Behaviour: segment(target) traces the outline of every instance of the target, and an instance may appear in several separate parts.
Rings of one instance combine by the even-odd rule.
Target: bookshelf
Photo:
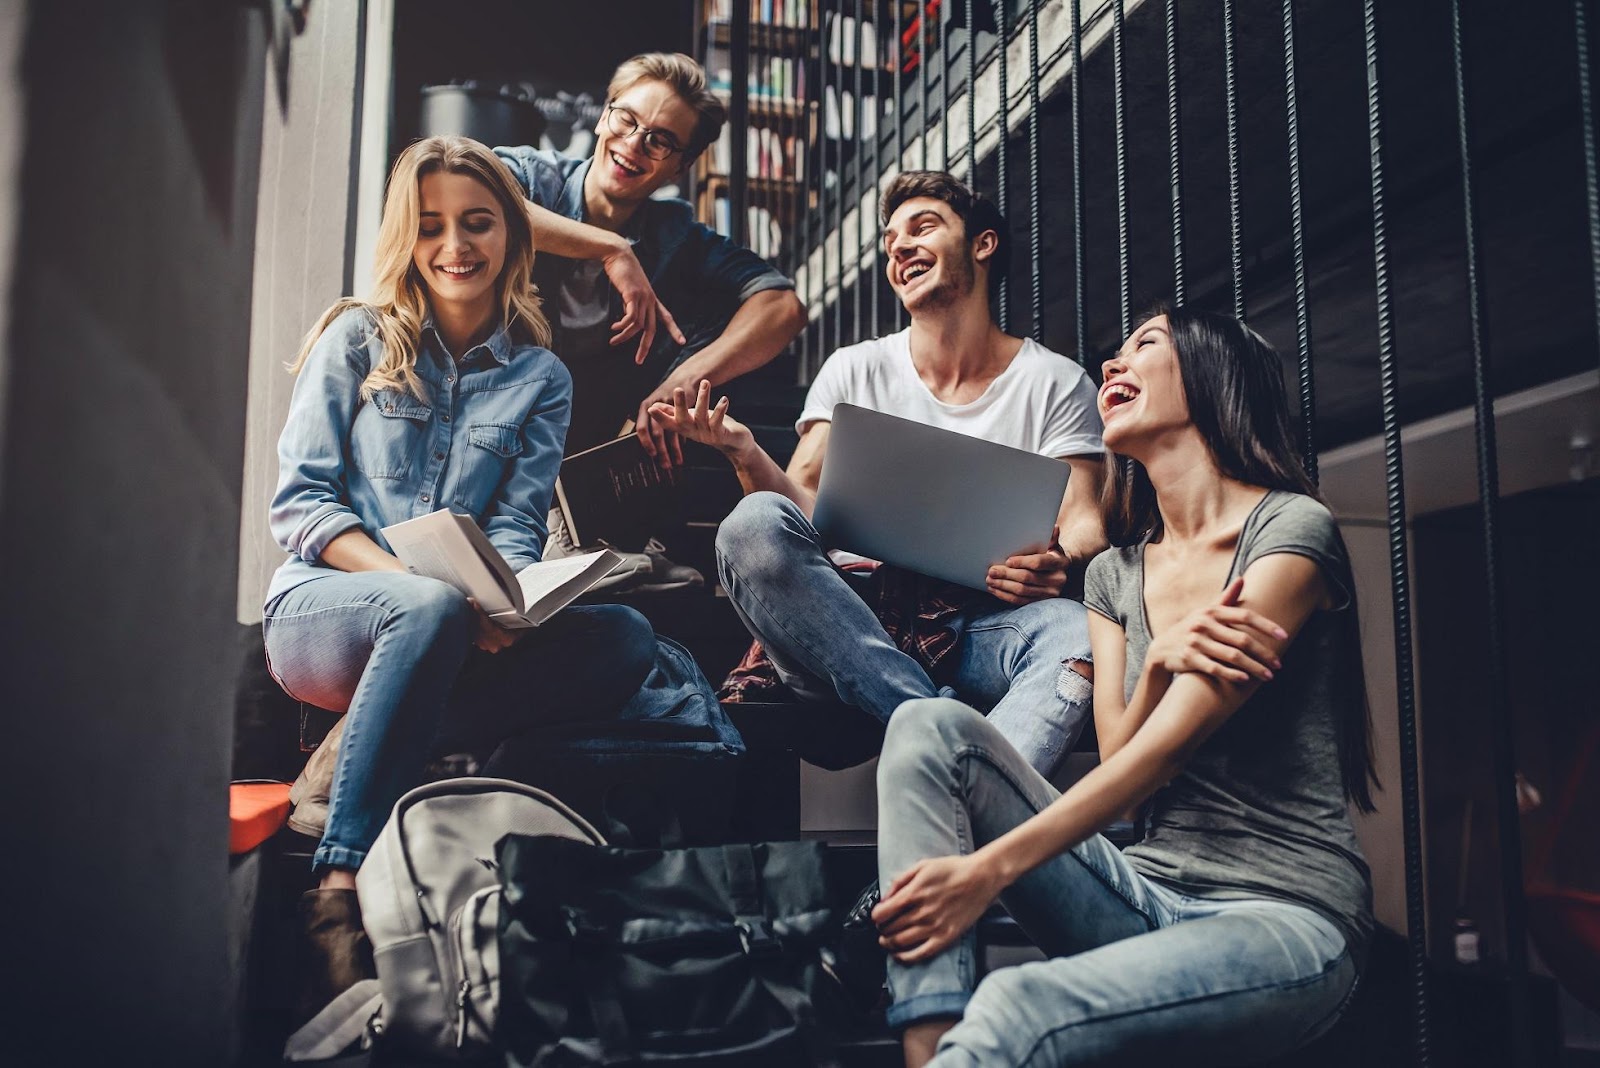
[[[801,218],[814,207],[815,195],[807,181],[816,131],[816,106],[810,83],[815,74],[820,0],[701,0],[697,31],[700,53],[712,86],[728,106],[729,119],[719,140],[706,151],[695,166],[697,215],[709,225],[743,243],[770,261],[786,267],[793,256],[793,235]]]

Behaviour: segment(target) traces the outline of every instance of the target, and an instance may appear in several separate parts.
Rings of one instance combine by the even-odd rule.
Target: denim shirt
[[[474,518],[514,571],[541,559],[548,511],[569,420],[572,384],[567,370],[549,349],[513,342],[504,327],[465,355],[457,367],[430,321],[424,325],[416,366],[424,397],[386,388],[364,403],[359,388],[382,355],[370,312],[354,308],[338,316],[315,343],[295,384],[286,424],[279,441],[279,481],[268,516],[274,537],[291,556],[274,575],[267,596],[268,605],[282,593],[329,570],[320,560],[325,547],[340,534],[359,528],[388,550],[381,528],[445,508]]]
[[[682,199],[650,199],[639,206],[624,232],[657,295],[673,315],[690,344],[680,349],[665,330],[659,330],[646,363],[660,365],[662,374],[716,338],[741,303],[756,293],[768,290],[792,290],[795,284],[757,255],[695,219],[692,206]],[[532,202],[573,220],[584,221],[584,182],[593,158],[578,159],[525,146],[495,148],[495,154],[506,163]],[[535,277],[548,297],[555,292],[554,281],[566,260],[552,255],[539,257]],[[613,310],[620,319],[620,305]]]

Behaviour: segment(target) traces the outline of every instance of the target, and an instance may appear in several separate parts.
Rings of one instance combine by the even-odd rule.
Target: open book
[[[383,528],[382,532],[395,554],[411,573],[445,581],[477,601],[481,610],[500,625],[510,629],[536,627],[589,589],[621,562],[616,553],[606,550],[532,564],[515,574],[472,518],[443,510]]]

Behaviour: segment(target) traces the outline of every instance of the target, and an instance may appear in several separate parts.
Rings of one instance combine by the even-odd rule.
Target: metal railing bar
[[[1309,302],[1305,246],[1296,54],[1296,29],[1294,0],[1283,0],[1283,19],[1285,51],[1285,81],[1292,243],[1302,436],[1302,464],[1308,477],[1315,483],[1318,478],[1318,466],[1315,442],[1315,388],[1309,313]]]
[[[1166,0],[1165,36],[1167,83],[1169,173],[1172,221],[1173,281],[1172,300],[1181,307],[1185,299],[1182,176],[1181,156],[1180,73],[1178,49],[1178,25],[1177,0]]]
[[[1413,1001],[1415,1061],[1419,1068],[1427,1068],[1431,1063],[1422,840],[1414,678],[1403,463],[1384,208],[1380,54],[1375,0],[1363,0],[1369,151],[1373,217],[1374,281],[1377,310],[1378,356],[1383,430],[1399,732],[1408,937]]]
[[[1507,964],[1510,975],[1508,1037],[1516,1065],[1524,1068],[1531,1063],[1528,1036],[1528,963],[1520,822],[1516,793],[1516,751],[1503,631],[1502,603],[1497,531],[1499,494],[1494,399],[1491,386],[1486,311],[1480,279],[1481,268],[1471,156],[1470,116],[1460,0],[1451,0],[1451,37],[1461,178],[1469,324],[1473,365],[1475,433],[1485,565],[1485,595],[1488,687],[1501,884]]]
[[[1222,0],[1222,8],[1227,138],[1227,153],[1229,176],[1230,261],[1233,279],[1233,314],[1242,322],[1245,318],[1242,241],[1241,195],[1236,67],[1236,38],[1234,16],[1234,0]]]

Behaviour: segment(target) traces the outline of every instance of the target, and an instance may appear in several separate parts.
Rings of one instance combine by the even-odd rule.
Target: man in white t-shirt
[[[693,396],[678,388],[672,405],[657,404],[651,412],[683,436],[713,445],[730,458],[747,495],[718,529],[717,548],[721,582],[783,682],[802,699],[841,699],[886,720],[903,701],[951,691],[982,709],[1034,767],[1049,775],[1091,715],[1092,680],[1085,608],[1071,596],[1089,559],[1106,545],[1097,507],[1103,445],[1094,384],[1078,365],[1031,340],[1006,335],[993,321],[989,303],[1007,264],[1006,225],[992,203],[946,173],[923,171],[903,173],[888,187],[882,204],[888,280],[911,317],[908,330],[838,350],[820,369],[798,421],[799,444],[787,470],[781,469],[728,412],[726,396],[712,407],[708,382]],[[882,582],[864,586],[834,565],[810,518],[827,449],[833,405],[846,402],[1059,458],[1073,467],[1051,550],[995,562],[986,594],[941,587],[915,575],[887,595]]]

